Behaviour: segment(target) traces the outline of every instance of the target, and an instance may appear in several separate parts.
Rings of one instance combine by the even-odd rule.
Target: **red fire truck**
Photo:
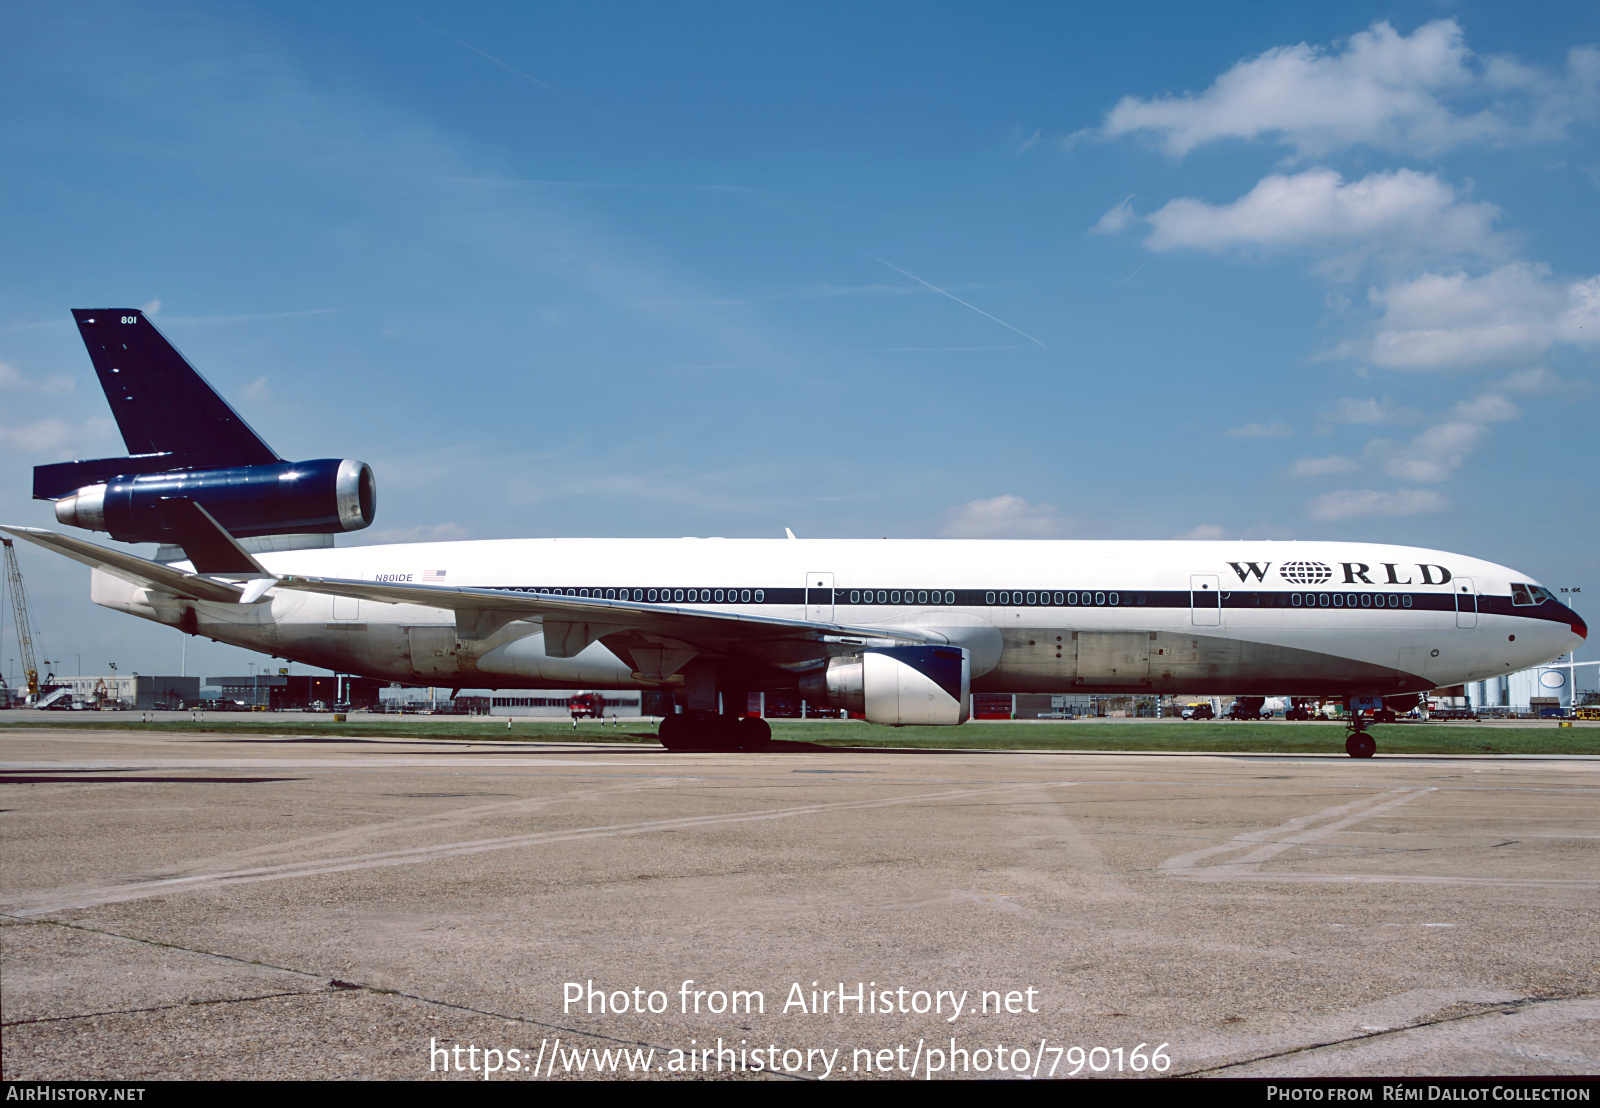
[[[603,718],[605,703],[603,693],[581,693],[569,698],[568,707],[573,719],[587,718],[598,719]]]

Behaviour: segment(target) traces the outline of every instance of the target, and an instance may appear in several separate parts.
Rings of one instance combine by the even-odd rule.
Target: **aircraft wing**
[[[275,587],[395,604],[409,604],[454,611],[462,638],[486,638],[510,622],[524,620],[543,622],[546,653],[553,657],[573,657],[597,639],[618,653],[658,647],[665,641],[712,652],[768,646],[763,653],[780,665],[784,644],[805,647],[796,654],[796,661],[824,655],[851,652],[865,645],[896,645],[944,642],[942,635],[906,628],[880,629],[639,602],[576,597],[544,593],[287,576],[278,579]]]
[[[187,572],[125,552],[105,548],[78,538],[36,528],[2,525],[0,530],[58,553],[84,564],[107,572],[137,585],[151,587],[183,598],[238,604],[243,593],[239,587]]]

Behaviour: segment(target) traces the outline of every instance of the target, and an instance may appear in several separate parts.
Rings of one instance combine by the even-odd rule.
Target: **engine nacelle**
[[[199,502],[229,533],[238,538],[267,535],[348,532],[368,527],[375,518],[376,499],[375,480],[370,466],[355,460],[324,459],[298,463],[277,463],[225,468],[178,470],[124,477],[80,488],[55,502],[56,519],[66,525],[110,533],[113,538],[126,542],[160,542],[174,539],[157,506],[162,499],[181,498]]]
[[[801,679],[800,692],[806,700],[862,713],[869,722],[887,725],[955,726],[969,719],[971,662],[968,650],[949,646],[909,646],[868,650],[858,655],[832,659],[827,669]]]

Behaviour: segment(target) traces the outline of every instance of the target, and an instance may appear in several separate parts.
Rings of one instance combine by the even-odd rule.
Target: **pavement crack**
[[[1579,993],[1563,996],[1531,997],[1485,1005],[1475,1010],[1455,1015],[1420,1021],[1409,1025],[1362,1033],[1268,1053],[1256,1056],[1167,1075],[1172,1078],[1202,1076],[1264,1061],[1287,1057],[1342,1044],[1386,1037],[1422,1028],[1444,1025],[1494,1014],[1510,1015],[1542,1004],[1588,998],[1593,994]]]
[[[619,1037],[592,1030],[544,1022],[530,1017],[477,1008],[472,1006],[359,982],[353,982],[328,975],[262,961],[197,949],[170,942],[127,935],[78,923],[16,916],[10,913],[0,913],[0,917],[23,923],[56,927],[111,937],[154,947],[188,953],[235,963],[277,970],[326,982],[322,989],[286,992],[252,997],[189,1001],[151,1007],[55,1017],[40,1017],[10,1021],[0,1025],[6,1027],[89,1018],[100,1015],[129,1014],[228,1003],[236,1003],[294,996],[328,995],[360,991],[382,996],[393,996],[433,1006],[485,1017],[500,1019],[545,1030],[621,1044],[646,1047],[666,1052],[672,1048],[660,1043]]]
[[[107,936],[131,942],[247,965],[271,969],[325,981],[329,976],[271,963],[184,946],[180,944],[133,936],[82,924],[58,920],[41,919],[0,912],[0,917],[22,923],[33,923]]]
[[[231,998],[213,998],[134,1008],[109,1010],[49,1017],[36,1017],[0,1022],[0,1028],[6,1028],[94,1018],[104,1016],[135,1014],[202,1006],[246,1003],[288,997],[316,995],[323,990],[311,991],[292,991]]]

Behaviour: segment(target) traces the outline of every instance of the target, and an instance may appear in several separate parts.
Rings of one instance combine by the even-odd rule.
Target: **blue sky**
[[[4,242],[0,272],[0,517],[53,526],[49,506],[27,499],[31,465],[123,452],[67,309],[148,304],[155,320],[284,457],[358,456],[379,474],[380,520],[356,542],[543,535],[958,536],[1129,538],[1333,537],[1435,546],[1512,564],[1552,586],[1600,592],[1594,460],[1600,440],[1600,11],[1592,4],[1115,5],[1092,13],[1077,5],[197,5],[12,5],[0,13]],[[157,671],[174,668],[178,634],[93,608],[82,569],[30,549],[21,555],[49,655]],[[195,643],[189,672],[239,671],[253,655]]]

